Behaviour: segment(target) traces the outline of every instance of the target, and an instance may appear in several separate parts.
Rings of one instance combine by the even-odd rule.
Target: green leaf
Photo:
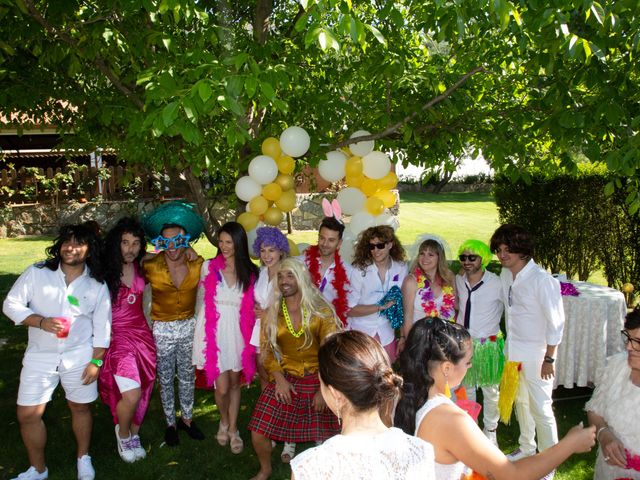
[[[170,37],[163,37],[162,40],[162,42],[167,51],[170,51],[172,40]]]
[[[260,82],[260,86],[262,94],[270,101],[274,98],[275,94],[275,92],[271,84],[267,82]]]
[[[211,85],[206,81],[204,80],[199,82],[198,89],[198,93],[203,102],[206,102],[210,98],[212,94],[212,90]]]
[[[178,116],[178,110],[179,104],[175,100],[164,107],[162,114],[162,119],[165,127],[170,127]]]
[[[196,123],[198,116],[195,106],[193,102],[189,97],[185,97],[182,102],[182,106],[188,119],[192,122]]]
[[[245,78],[244,85],[245,90],[249,98],[253,98],[256,92],[258,85],[258,81],[254,76],[249,76]]]
[[[386,46],[386,42],[385,38],[379,30],[375,27],[373,25],[367,24],[366,27],[371,31],[378,42]]]
[[[597,21],[600,25],[603,25],[603,20],[605,13],[602,7],[599,3],[595,2],[591,5],[591,6],[590,10],[593,14]]]

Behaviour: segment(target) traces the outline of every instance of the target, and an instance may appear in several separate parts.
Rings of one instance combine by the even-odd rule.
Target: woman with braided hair
[[[403,395],[396,409],[395,424],[407,433],[412,433],[433,445],[435,453],[435,471],[437,480],[459,480],[465,477],[467,470],[471,469],[490,480],[535,480],[552,478],[554,469],[574,453],[589,451],[595,442],[595,427],[574,426],[559,443],[536,455],[511,462],[482,432],[470,415],[450,401],[450,390],[460,384],[471,364],[473,345],[469,333],[463,326],[434,317],[421,319],[414,323],[400,358],[400,371],[404,380]]]

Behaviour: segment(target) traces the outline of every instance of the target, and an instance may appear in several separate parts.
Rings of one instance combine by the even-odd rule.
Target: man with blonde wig
[[[329,334],[339,330],[341,324],[332,306],[314,285],[304,265],[295,259],[288,258],[281,261],[277,273],[277,281],[274,291],[274,302],[261,325],[261,356],[270,381],[258,399],[248,427],[252,432],[252,441],[260,463],[260,470],[254,479],[265,480],[271,475],[271,465],[272,441],[301,443],[306,442],[321,442],[341,431],[338,420],[326,406],[321,394],[318,373],[318,353],[320,345]]]
[[[482,388],[483,396],[483,414],[484,434],[497,446],[496,432],[499,419],[498,407],[499,393],[499,385],[504,365],[504,339],[500,329],[500,321],[504,308],[500,278],[486,269],[492,257],[491,249],[482,241],[470,239],[463,242],[458,251],[458,256],[461,266],[460,273],[456,277],[456,288],[459,298],[459,313],[457,321],[469,330],[474,344],[474,354],[473,365],[467,372],[462,384],[467,388],[469,398],[475,400],[476,388]]]

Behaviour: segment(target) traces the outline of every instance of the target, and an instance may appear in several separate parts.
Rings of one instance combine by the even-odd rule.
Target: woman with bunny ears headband
[[[308,269],[313,282],[320,290],[326,300],[333,304],[337,314],[344,326],[346,324],[348,311],[353,305],[351,297],[350,277],[352,269],[351,265],[343,261],[340,256],[339,251],[345,226],[340,220],[341,216],[341,208],[335,199],[331,204],[327,199],[323,199],[323,210],[326,216],[322,221],[319,228],[318,244],[308,248],[301,257]]]

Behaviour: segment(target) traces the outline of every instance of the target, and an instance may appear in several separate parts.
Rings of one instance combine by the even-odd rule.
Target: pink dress
[[[112,306],[112,331],[111,342],[104,358],[104,364],[100,370],[99,381],[99,392],[104,403],[108,405],[112,413],[114,423],[118,423],[116,407],[121,395],[117,384],[114,375],[128,378],[135,381],[141,385],[141,398],[133,418],[133,424],[141,425],[149,404],[154,385],[156,374],[156,349],[152,334],[143,312],[142,300],[145,282],[136,265],[132,287],[121,284],[117,299]]]

